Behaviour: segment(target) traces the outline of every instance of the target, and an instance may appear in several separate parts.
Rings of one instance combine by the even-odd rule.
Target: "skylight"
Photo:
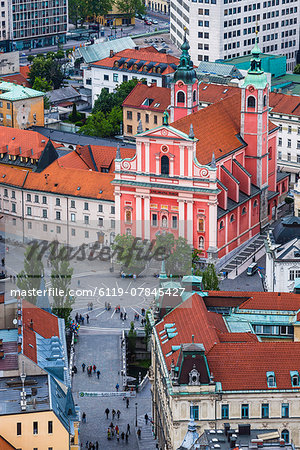
[[[147,98],[146,98],[142,104],[142,105],[146,106],[150,106],[151,104],[154,100],[155,99]]]
[[[154,107],[159,107],[160,105],[160,103],[156,103],[155,102]]]

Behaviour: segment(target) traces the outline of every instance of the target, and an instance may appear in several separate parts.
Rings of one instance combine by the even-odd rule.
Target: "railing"
[[[122,366],[121,372],[123,380],[122,385],[123,383],[123,388],[124,390],[127,385],[127,369],[126,350],[126,343],[125,330],[122,330],[121,346],[122,360],[121,364]]]

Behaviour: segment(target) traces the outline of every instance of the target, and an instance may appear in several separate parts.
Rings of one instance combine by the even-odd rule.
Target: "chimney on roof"
[[[109,57],[110,56],[111,59],[114,55],[114,52],[111,48],[110,53]]]
[[[281,292],[278,292],[278,296],[281,296]]]
[[[278,91],[278,93],[282,93],[282,88],[279,88]]]
[[[189,133],[188,137],[192,139],[194,139],[195,135],[194,134],[193,125],[191,122],[190,127]]]
[[[32,330],[33,328],[33,321],[34,320],[30,319],[30,325],[29,325]]]
[[[192,335],[192,343],[194,343],[194,335]]]
[[[139,50],[139,46],[135,46],[135,50]]]
[[[150,87],[156,87],[157,86],[157,82],[155,81],[153,82],[151,82]]]

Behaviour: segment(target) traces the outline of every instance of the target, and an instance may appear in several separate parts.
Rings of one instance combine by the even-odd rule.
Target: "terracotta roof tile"
[[[20,66],[19,71],[20,69],[20,72],[24,77],[28,79],[29,78],[30,66],[28,65],[24,65],[26,66]]]
[[[135,108],[145,109],[155,111],[164,112],[170,104],[170,88],[158,87],[157,88],[156,84],[149,86],[142,83],[135,86],[135,87],[123,102],[123,106]],[[143,102],[148,98],[153,99],[153,102],[148,106],[143,105]],[[153,107],[157,103],[160,105],[157,107]]]
[[[1,78],[4,81],[13,83],[30,88],[31,88],[31,86],[26,77],[21,73],[15,73],[17,74],[6,75],[2,75]]]
[[[284,292],[280,293],[275,292],[265,292],[247,291],[245,292],[231,291],[226,292],[222,291],[208,291],[209,295],[215,297],[220,296],[224,298],[226,302],[226,304],[230,303],[230,298],[239,297],[239,298],[244,297],[244,301],[240,304],[239,308],[242,309],[265,310],[292,311],[298,311],[300,308],[300,294],[288,293]]]
[[[8,127],[0,127],[0,140],[1,144],[0,153],[8,153],[12,155],[16,155],[25,156],[30,158],[39,159],[39,158],[47,143],[47,140],[44,136],[37,132],[29,130],[24,130]],[[0,161],[1,164],[1,158]]]
[[[199,88],[199,101],[207,102],[210,103],[214,103],[218,101],[222,100],[235,94],[238,93],[239,89],[238,87],[208,83],[200,83]]]
[[[11,450],[15,449],[16,450],[16,447],[15,447],[7,441],[4,437],[0,435],[0,446],[1,450]]]
[[[4,351],[4,358],[0,359],[0,371],[14,370],[18,369],[18,361],[17,346],[17,342],[3,342],[1,349]]]
[[[300,364],[300,342],[263,342],[231,343],[218,343],[208,352],[207,357],[209,367],[214,376],[214,381],[221,381],[223,390],[251,390],[268,389],[266,372],[273,371],[275,374],[277,389],[292,389],[290,371],[299,370]]]
[[[279,113],[299,116],[300,114],[300,97],[295,95],[286,95],[284,94],[271,92],[270,94],[270,98],[269,102],[273,113]]]

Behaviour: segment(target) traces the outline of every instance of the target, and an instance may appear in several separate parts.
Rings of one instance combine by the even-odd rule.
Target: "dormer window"
[[[294,387],[299,387],[300,385],[300,380],[298,371],[290,371],[291,380],[293,388]]]
[[[189,374],[189,385],[195,386],[200,385],[200,374],[196,368],[195,363],[193,367],[193,368]]]
[[[275,373],[273,372],[267,372],[267,384],[269,388],[273,388],[276,387],[276,382]]]
[[[114,63],[114,67],[117,67],[118,69],[119,65],[118,61],[115,61]]]

